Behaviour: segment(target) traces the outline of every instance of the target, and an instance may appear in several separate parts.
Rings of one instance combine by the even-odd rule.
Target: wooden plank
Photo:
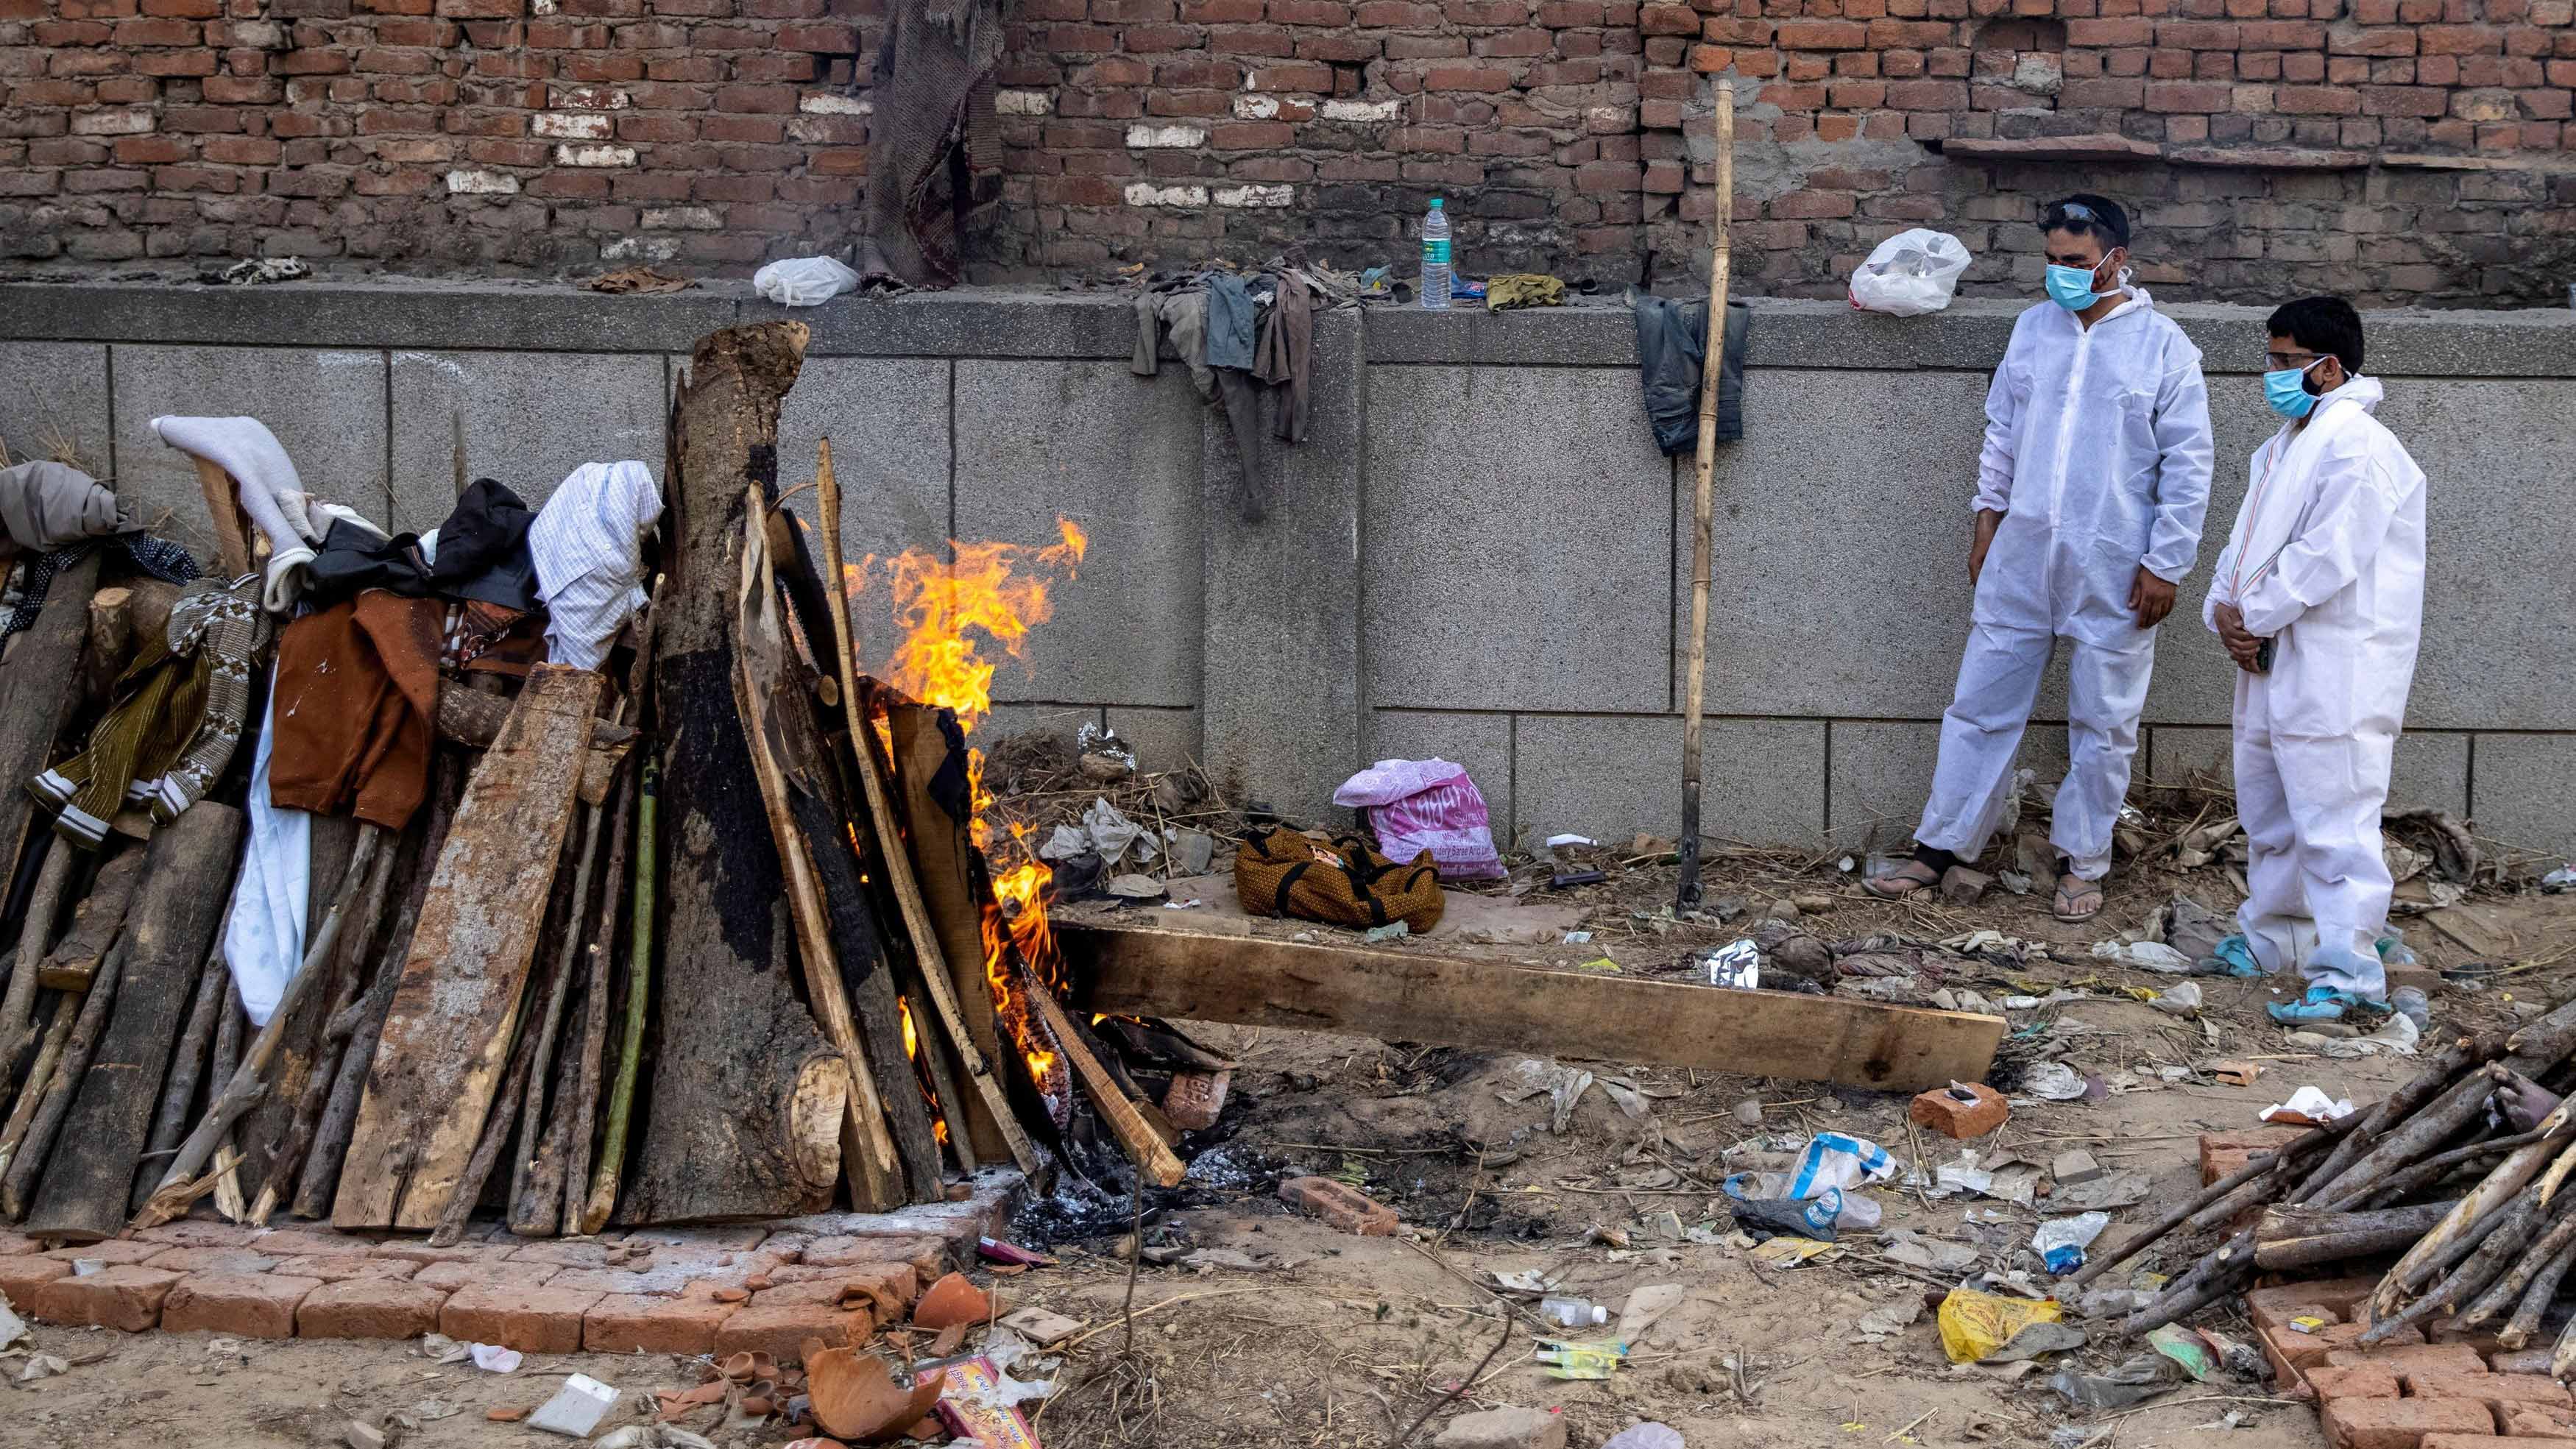
[[[1141,1172],[1158,1186],[1173,1187],[1183,1180],[1187,1169],[1112,1078],[1109,1071],[1085,1045],[1061,1007],[1044,988],[1031,983],[1028,990],[1037,1010],[1047,1021],[1081,1085],[1094,1102],[1104,1123]]]
[[[100,572],[102,551],[93,548],[54,576],[34,626],[7,643],[5,692],[0,692],[0,855],[7,858],[0,880],[14,880],[22,838],[48,826],[34,811],[24,784],[54,762],[55,747],[84,701],[84,661],[89,641],[88,610]],[[0,1022],[10,1032],[0,1055],[13,1062],[31,1034],[25,1020],[34,1003],[34,966],[44,953],[40,944],[33,959],[24,960],[23,987],[13,981]],[[37,934],[51,930],[50,916]]]
[[[210,800],[199,802],[158,831],[144,853],[142,884],[123,929],[125,960],[108,1027],[73,1098],[60,1141],[66,1147],[47,1163],[26,1222],[49,1237],[84,1243],[114,1236],[126,1221],[136,1171],[196,983],[194,970],[203,962],[223,912],[246,821],[241,811]]]
[[[541,664],[532,671],[502,735],[474,773],[444,844],[379,1042],[335,1202],[332,1221],[341,1228],[433,1228],[453,1193],[479,1137],[508,1052],[549,893],[530,884],[551,879],[569,825],[589,727],[605,679],[595,672]]]
[[[951,987],[938,1002],[943,1024],[960,1044],[961,1058],[977,1088],[965,1103],[973,1148],[980,1159],[990,1161],[1010,1156],[1026,1165],[1030,1150],[1009,1109],[996,1072],[1005,1050],[995,1018],[991,985],[986,981],[981,901],[976,888],[974,852],[965,823],[941,806],[930,784],[964,746],[952,713],[923,704],[890,704],[886,711],[897,794],[915,879]],[[897,846],[881,832],[882,848],[891,853]],[[986,1069],[979,1073],[972,1058],[980,1056]],[[948,1019],[952,1004],[960,1021]]]
[[[1366,1035],[1385,1040],[1630,1063],[1655,1063],[1892,1091],[1914,1091],[1984,1077],[2007,1025],[2001,1018],[1843,999],[1539,970],[1478,960],[1254,938],[1208,937],[1183,932],[1058,924],[1054,936],[1073,976],[1079,1010]]]

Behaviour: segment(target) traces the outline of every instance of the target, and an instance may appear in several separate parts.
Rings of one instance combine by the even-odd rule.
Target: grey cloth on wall
[[[121,510],[115,495],[85,472],[59,462],[40,459],[0,469],[0,530],[8,541],[33,552],[52,552],[79,541],[134,529],[129,510]]]
[[[1168,327],[1174,348],[1190,368],[1193,383],[1203,399],[1215,399],[1215,383],[1206,356],[1206,293],[1196,289],[1174,292],[1145,292],[1136,297],[1137,339],[1130,370],[1138,376],[1151,377],[1158,372],[1158,327]]]
[[[1246,279],[1235,274],[1211,271],[1201,278],[1206,291],[1206,361],[1211,367],[1250,369],[1256,366],[1257,328],[1256,306]]]

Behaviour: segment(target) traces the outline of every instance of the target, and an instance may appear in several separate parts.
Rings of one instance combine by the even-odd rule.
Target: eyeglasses
[[[2265,354],[2268,370],[2306,369],[2325,355],[2311,352],[2269,352]]]

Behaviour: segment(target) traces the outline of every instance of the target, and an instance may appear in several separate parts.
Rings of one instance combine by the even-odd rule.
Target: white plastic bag
[[[753,282],[756,292],[765,299],[789,306],[816,306],[843,292],[855,289],[861,280],[857,273],[836,260],[820,256],[784,260],[766,264],[755,272]]]
[[[1963,243],[1949,234],[1920,228],[1907,230],[1880,243],[1852,276],[1848,293],[1852,307],[1906,318],[1944,309],[1949,304],[1958,280],[1972,260]]]

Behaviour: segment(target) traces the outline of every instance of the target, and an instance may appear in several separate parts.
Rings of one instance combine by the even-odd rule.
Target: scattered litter
[[[2332,1099],[2314,1085],[2302,1085],[2292,1094],[2287,1102],[2266,1107],[2259,1115],[2261,1121],[2291,1125],[2318,1126],[2337,1120],[2354,1112],[2354,1104],[2348,1099]]]
[[[1735,1104],[1730,1113],[1738,1124],[1748,1127],[1760,1126],[1764,1114],[1762,1101],[1756,1097],[1748,1097]]]
[[[1972,1363],[1982,1360],[2011,1341],[2031,1323],[2059,1321],[2063,1308],[2055,1299],[2023,1300],[1960,1287],[1951,1289],[1940,1305],[1937,1320],[1945,1353],[1952,1363]]]
[[[2069,1186],[2062,1183],[2049,1200],[2052,1208],[2083,1212],[2124,1208],[2143,1202],[2151,1192],[2151,1176],[2143,1171],[2124,1171]]]
[[[2086,1345],[2088,1337],[2082,1329],[2058,1320],[2037,1320],[2025,1324],[2004,1344],[1977,1362],[1987,1365],[2027,1362],[2047,1353],[2071,1351]]]
[[[1963,1274],[1975,1268],[1984,1256],[1978,1249],[1964,1244],[1924,1237],[1910,1229],[1900,1229],[1888,1234],[1881,1254],[1891,1261],[1945,1275]]]
[[[1553,1288],[1558,1280],[1544,1275],[1540,1269],[1525,1269],[1509,1273],[1493,1272],[1489,1274],[1497,1286],[1507,1291],[1530,1293],[1544,1293]]]
[[[1034,1306],[1026,1306],[1002,1317],[999,1322],[1015,1331],[1039,1348],[1050,1347],[1080,1330],[1083,1325],[1081,1321]]]
[[[579,283],[582,288],[608,294],[629,294],[644,295],[674,292],[697,286],[696,280],[661,272],[649,266],[635,265],[600,274]]]
[[[1409,924],[1401,919],[1384,925],[1368,929],[1363,932],[1364,939],[1370,942],[1384,942],[1405,939],[1412,934]]]
[[[2289,1040],[2297,1044],[2302,1037],[2314,1038],[2313,1049],[2332,1059],[2354,1059],[2383,1053],[2402,1056],[2414,1055],[2422,1031],[2409,1016],[2401,1012],[2391,1014],[2377,1030],[2366,1035],[2336,1037],[2313,1030],[2291,1033]]]
[[[2051,1101],[2070,1101],[2085,1096],[2086,1078],[2062,1062],[2050,1061],[2033,1065],[2024,1074],[2021,1086],[2022,1094]]]
[[[1860,1317],[1857,1324],[1857,1336],[1851,1341],[1864,1345],[1875,1345],[1898,1335],[1922,1317],[1923,1305],[1920,1296],[1910,1296],[1900,1301],[1871,1310]]]
[[[1760,949],[1752,939],[1744,938],[1704,953],[1699,957],[1710,985],[1723,988],[1751,990],[1760,988]]]
[[[793,307],[816,306],[861,285],[859,274],[833,258],[817,256],[776,261],[760,267],[753,276],[754,290],[765,300]]]
[[[423,1334],[420,1352],[433,1363],[444,1365],[463,1362],[470,1357],[471,1346],[435,1332]]]
[[[2048,1387],[2065,1398],[2072,1407],[2101,1411],[2129,1408],[2171,1387],[2182,1377],[2178,1365],[2156,1353],[2131,1358],[2107,1373],[2098,1375],[2078,1375],[2067,1369],[2049,1379]]]
[[[2266,1068],[2259,1062],[2234,1060],[2221,1060],[2210,1063],[2207,1069],[2211,1076],[2222,1085],[2241,1086],[2251,1086]]]
[[[567,1377],[556,1393],[526,1419],[528,1427],[577,1439],[587,1439],[617,1402],[621,1392],[612,1386],[582,1374],[574,1374]]]
[[[1834,1243],[1804,1236],[1781,1234],[1760,1243],[1751,1249],[1751,1256],[1768,1267],[1784,1269],[1798,1266],[1811,1261],[1831,1261],[1841,1256],[1844,1251]]]
[[[300,279],[310,275],[313,269],[301,258],[284,257],[280,258],[246,259],[210,273],[201,274],[200,280],[228,285],[245,285],[268,284]]]
[[[2062,1276],[2082,1267],[2086,1249],[2108,1225],[2109,1219],[2106,1212],[2094,1211],[2071,1217],[2043,1221],[2034,1233],[2031,1245],[2041,1256],[2049,1272]]]
[[[2201,987],[2195,982],[2183,982],[2156,994],[2150,1004],[2169,1014],[2188,1018],[2197,1015],[2203,1004]]]
[[[977,1356],[952,1364],[946,1370],[946,1386],[934,1406],[938,1418],[957,1438],[956,1443],[982,1449],[1038,1449],[1038,1438],[1019,1409],[1005,1399],[1004,1385],[1013,1383],[989,1357]]]
[[[2051,1175],[2061,1187],[2079,1185],[2099,1180],[2104,1176],[2104,1171],[2092,1154],[2079,1148],[2059,1152],[2051,1163]]]
[[[1156,900],[1166,895],[1165,886],[1154,877],[1138,873],[1125,873],[1112,877],[1104,888],[1110,895],[1124,899],[1141,900]]]
[[[342,1441],[350,1449],[386,1449],[388,1436],[380,1429],[357,1420],[351,1420],[343,1428]]]
[[[1626,1357],[1625,1345],[1614,1342],[1571,1342],[1540,1338],[1535,1356],[1549,1378],[1564,1380],[1608,1380]]]
[[[2033,882],[2031,877],[2012,870],[1998,871],[1997,880],[2008,892],[2017,896],[2027,896],[2032,892]]]
[[[1679,1432],[1666,1425],[1656,1422],[1641,1422],[1619,1432],[1601,1445],[1601,1449],[1685,1449],[1686,1441]]]
[[[993,1305],[989,1296],[961,1273],[952,1271],[933,1283],[913,1307],[912,1321],[916,1327],[935,1332],[954,1324],[973,1324],[991,1317]]]
[[[1910,228],[1880,242],[1852,275],[1847,288],[1851,307],[1901,317],[1913,317],[1947,308],[1960,275],[1971,265],[1971,254],[1956,236],[1926,228]]]
[[[468,1353],[476,1368],[489,1373],[506,1374],[516,1371],[523,1363],[523,1356],[519,1351],[498,1345],[476,1343],[468,1345]]]
[[[70,1365],[64,1358],[50,1354],[31,1352],[17,1374],[17,1381],[22,1383],[35,1381],[67,1372]]]
[[[819,1429],[846,1442],[873,1439],[907,1427],[931,1413],[956,1365],[919,1374],[909,1386],[898,1385],[886,1359],[845,1346],[805,1354],[810,1412]]]
[[[2123,942],[2114,940],[2099,942],[2091,950],[2092,957],[2130,967],[2166,973],[2188,973],[2194,962],[2179,951],[2158,941]]]
[[[1547,838],[1544,845],[1551,850],[1562,847],[1579,846],[1594,846],[1599,843],[1590,838],[1571,833],[1561,833]]]
[[[1609,1310],[1585,1298],[1571,1295],[1549,1295],[1542,1299],[1538,1309],[1539,1316],[1558,1327],[1584,1328],[1607,1324]]]
[[[2568,865],[2550,871],[2541,878],[2540,889],[2545,894],[2559,894],[2576,885],[2576,865]]]
[[[1549,1095],[1553,1108],[1550,1131],[1561,1135],[1570,1127],[1575,1106],[1581,1097],[1593,1084],[1594,1078],[1591,1072],[1536,1058],[1522,1058],[1510,1068],[1512,1085],[1497,1094],[1506,1102],[1516,1103],[1541,1094]]]
[[[1593,933],[1587,930],[1572,930],[1564,933],[1561,940],[1561,944],[1589,944],[1593,938]]]

